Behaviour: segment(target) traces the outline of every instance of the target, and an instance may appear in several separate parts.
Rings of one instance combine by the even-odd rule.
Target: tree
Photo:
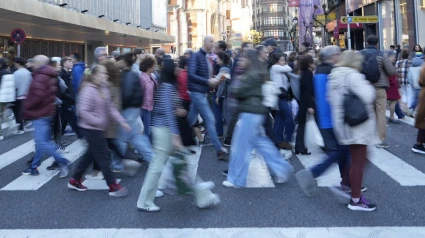
[[[262,40],[263,35],[262,34],[262,33],[255,30],[251,30],[250,34],[251,36],[251,41],[249,41],[255,45],[259,44]]]

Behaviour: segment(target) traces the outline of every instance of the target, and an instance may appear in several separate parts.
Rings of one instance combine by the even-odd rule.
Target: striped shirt
[[[167,127],[172,134],[178,135],[180,134],[175,113],[177,108],[178,108],[179,102],[176,88],[174,85],[167,83],[161,83],[155,93],[154,102],[154,107],[152,113],[151,126],[156,127]]]

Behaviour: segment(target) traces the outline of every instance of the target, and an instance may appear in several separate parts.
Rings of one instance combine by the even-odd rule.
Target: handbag
[[[345,87],[349,88],[348,89],[347,92],[344,96],[344,121],[351,127],[353,127],[361,124],[365,122],[369,119],[369,115],[364,102],[355,94],[354,94],[346,84],[347,82],[347,74],[345,77]]]

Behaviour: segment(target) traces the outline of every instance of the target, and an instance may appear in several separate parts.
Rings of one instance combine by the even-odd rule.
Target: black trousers
[[[234,129],[238,120],[239,112],[236,110],[235,110],[231,113],[230,122],[229,121],[228,126],[226,134],[225,139],[231,141],[233,134]]]
[[[273,126],[273,118],[269,115],[271,114],[267,114],[266,117],[266,119],[264,125],[265,131],[267,136],[271,139],[274,144],[278,149],[279,151],[279,145],[278,147],[279,142],[276,139],[274,135]]]
[[[24,130],[24,121],[21,117],[21,108],[23,100],[19,99],[17,99],[14,103],[12,107],[11,108],[13,111],[16,123],[19,124],[19,130]]]
[[[69,123],[71,127],[76,134],[79,139],[83,138],[82,137],[80,130],[77,124],[77,119],[75,111],[71,106],[64,106],[60,108],[61,124],[62,134],[64,134],[67,124]]]
[[[308,150],[305,145],[304,140],[305,134],[305,130],[306,122],[299,122],[298,127],[296,138],[295,151],[298,152],[303,153],[307,153],[308,151]]]
[[[106,181],[107,185],[110,185],[116,183],[115,177],[113,173],[110,169],[110,164],[111,162],[110,157],[110,153],[108,150],[108,144],[106,138],[103,137],[103,131],[92,130],[81,128],[81,133],[86,139],[88,143],[88,148],[86,152],[75,167],[75,169],[72,177],[75,179],[80,180],[87,169],[94,161],[100,168]]]

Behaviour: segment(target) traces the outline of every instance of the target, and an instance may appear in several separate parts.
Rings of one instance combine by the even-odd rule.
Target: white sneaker
[[[226,180],[227,181],[223,181],[222,185],[225,187],[232,188],[236,188],[236,186],[230,182]]]
[[[157,189],[155,197],[158,198],[165,196],[164,195],[164,193],[162,191],[158,190]]]
[[[85,179],[92,180],[103,180],[104,178],[103,174],[101,173],[103,172],[97,171],[93,171],[92,173],[85,176]]]
[[[64,147],[60,147],[58,150],[58,152],[63,153],[69,153],[70,152],[69,149],[68,149]]]
[[[0,141],[3,140],[4,140],[4,136],[0,136]]]
[[[20,135],[25,133],[25,131],[23,130],[19,130],[14,133],[16,135]]]

